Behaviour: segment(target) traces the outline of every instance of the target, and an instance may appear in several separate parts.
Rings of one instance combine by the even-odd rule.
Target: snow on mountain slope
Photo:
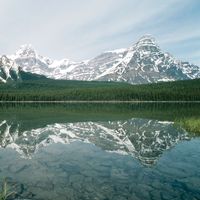
[[[135,44],[131,47],[127,49],[121,61],[111,68],[106,70],[106,71],[95,78],[98,80],[123,81],[135,84],[149,83],[163,81],[169,81],[196,78],[200,77],[200,68],[185,62],[184,63],[175,59],[170,55],[161,51],[159,47],[155,42],[155,39],[150,36],[144,36]]]
[[[12,60],[7,57],[7,56],[4,55],[0,57],[0,82],[6,83],[7,81],[18,80],[20,78],[19,75],[19,68],[15,62],[15,61]]]
[[[54,61],[46,57],[41,56],[35,51],[31,45],[22,45],[15,55],[9,56],[25,71],[44,75],[50,78],[58,79],[81,80],[115,81],[127,82],[133,84],[152,83],[152,82],[180,80],[189,79],[200,78],[200,67],[190,64],[187,62],[183,62],[176,59],[168,53],[163,53],[152,36],[146,35],[133,45],[128,48],[105,52],[94,58],[87,61],[78,62],[74,62],[67,59],[59,60]]]
[[[68,144],[75,141],[80,141],[94,144],[106,151],[112,153],[118,153],[124,155],[130,154],[138,159],[145,165],[152,165],[156,163],[159,158],[166,150],[171,148],[182,140],[188,140],[189,138],[188,133],[182,129],[175,128],[173,122],[166,122],[155,120],[133,118],[128,120],[122,121],[96,122],[91,122],[59,123],[46,125],[45,127],[28,130],[20,131],[20,124],[12,123],[8,121],[4,120],[0,123],[0,131],[1,135],[0,140],[0,147],[5,148],[13,148],[24,157],[29,158],[40,149],[53,143],[59,143]]]

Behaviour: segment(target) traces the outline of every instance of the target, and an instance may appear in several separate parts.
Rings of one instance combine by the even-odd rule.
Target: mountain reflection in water
[[[44,127],[20,132],[20,124],[6,121],[6,120],[0,122],[0,146],[4,148],[14,148],[23,158],[31,158],[32,154],[36,153],[39,149],[44,147],[53,143],[59,143],[68,144],[75,141],[81,141],[94,144],[106,151],[113,152],[126,155],[126,154],[130,154],[140,160],[143,165],[154,165],[164,151],[171,148],[180,141],[189,139],[188,133],[180,128],[176,128],[173,122],[133,118],[128,120],[120,121],[90,122],[62,123],[48,124]]]
[[[86,200],[90,199],[103,200],[123,200],[127,199],[142,200],[164,200],[179,199],[183,200],[194,199],[200,199],[200,158],[200,139],[193,134],[184,130],[177,122],[182,119],[200,119],[200,104],[144,104],[0,104],[0,186],[6,177],[9,186],[14,185],[15,196],[9,199],[54,200]]]

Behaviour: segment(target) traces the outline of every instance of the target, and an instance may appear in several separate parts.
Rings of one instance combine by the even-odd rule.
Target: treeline
[[[74,101],[81,101],[79,100],[88,101],[106,101],[110,100],[117,101],[200,101],[200,78],[195,80],[179,81],[174,82],[139,85],[134,85],[114,83],[77,81],[57,81],[53,80],[41,81],[24,81],[20,83],[12,84],[0,84],[0,100],[3,101]]]

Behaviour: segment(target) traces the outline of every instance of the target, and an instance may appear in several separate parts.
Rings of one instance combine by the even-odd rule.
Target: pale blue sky
[[[154,36],[163,50],[169,52],[178,58],[196,64],[200,65],[200,0],[104,0],[0,0],[0,54],[12,54],[22,44],[31,43],[40,54],[55,59],[68,58],[76,61],[93,57],[104,51],[118,48],[129,47],[139,39],[143,34],[150,34]]]

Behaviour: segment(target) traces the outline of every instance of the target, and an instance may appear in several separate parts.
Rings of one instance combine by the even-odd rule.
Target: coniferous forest
[[[41,78],[30,80],[30,77],[20,82],[12,82],[5,84],[0,84],[0,101],[112,101],[178,101],[200,101],[200,79],[158,83],[141,85],[132,85],[124,83],[109,82],[85,81],[56,80],[54,80],[45,78],[41,79]]]

